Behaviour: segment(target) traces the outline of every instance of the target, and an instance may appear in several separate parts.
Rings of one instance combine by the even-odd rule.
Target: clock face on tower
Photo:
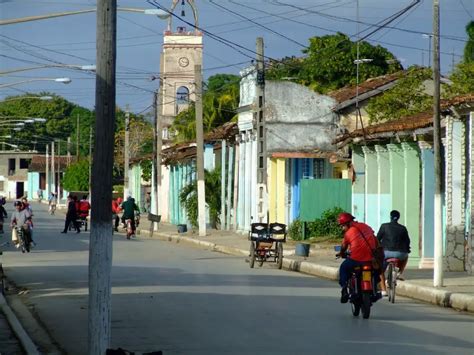
[[[189,64],[189,59],[185,57],[180,57],[178,60],[178,62],[179,66],[183,67],[187,67]]]

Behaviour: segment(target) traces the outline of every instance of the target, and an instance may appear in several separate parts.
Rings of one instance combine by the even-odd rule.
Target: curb
[[[0,309],[4,314],[9,324],[19,341],[20,341],[21,345],[28,355],[39,355],[37,348],[29,336],[26,332],[14,313],[9,306],[2,294],[0,294]]]
[[[399,281],[397,287],[397,294],[443,307],[474,313],[474,296],[460,293],[454,293],[447,291],[419,285],[404,281]],[[335,267],[303,261],[294,260],[287,257],[283,258],[283,268],[290,271],[299,272],[335,281],[339,279],[339,270]],[[185,243],[211,250],[231,255],[248,256],[248,251],[233,247],[220,245],[210,242],[200,240],[189,237],[177,235],[171,235],[158,232],[152,233],[162,240],[179,243]],[[140,230],[140,235],[149,236],[149,231],[145,230]]]

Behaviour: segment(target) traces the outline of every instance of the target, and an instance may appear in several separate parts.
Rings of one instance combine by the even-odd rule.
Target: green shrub
[[[306,223],[306,234],[307,238],[335,237],[342,237],[342,231],[340,227],[337,222],[337,218],[340,213],[345,211],[339,207],[335,207],[335,208],[324,211],[321,218]]]
[[[288,237],[293,240],[301,240],[302,238],[302,232],[303,224],[300,219],[296,219],[289,225],[288,230]]]

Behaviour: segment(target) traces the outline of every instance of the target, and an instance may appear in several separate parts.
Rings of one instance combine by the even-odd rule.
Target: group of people
[[[364,223],[355,221],[355,217],[348,213],[341,213],[338,217],[338,222],[344,232],[344,238],[342,243],[340,255],[342,256],[347,255],[347,250],[351,250],[349,254],[340,266],[339,275],[339,283],[341,287],[341,303],[347,303],[349,299],[347,287],[347,283],[351,276],[352,270],[356,267],[372,261],[374,257],[374,251],[381,245],[384,251],[384,260],[391,258],[395,258],[399,260],[399,279],[403,279],[402,274],[406,266],[410,249],[410,239],[406,227],[399,223],[400,215],[400,211],[394,210],[390,212],[390,222],[382,224],[376,236],[370,226]],[[381,296],[387,296],[384,274],[387,264],[385,260],[381,269],[374,270],[376,280],[380,280]]]
[[[125,226],[127,218],[131,220],[131,227],[134,232],[136,228],[135,218],[136,216],[135,211],[139,216],[140,210],[136,203],[134,198],[132,196],[128,196],[125,202],[120,196],[116,199],[112,200],[112,211],[114,223],[114,230],[117,231],[121,220],[121,223]]]
[[[18,247],[19,243],[18,238],[16,231],[16,227],[22,228],[25,236],[30,245],[34,247],[36,244],[33,238],[33,212],[31,206],[28,202],[27,198],[23,197],[22,199],[14,202],[15,210],[11,215],[10,226],[12,229],[12,240],[14,244]]]
[[[87,195],[83,195],[81,200],[78,200],[77,196],[73,196],[69,195],[67,201],[67,207],[65,223],[63,231],[60,233],[67,233],[70,225],[72,223],[76,231],[76,233],[80,233],[81,220],[86,220],[89,215],[89,212],[91,207],[89,202],[87,199]]]

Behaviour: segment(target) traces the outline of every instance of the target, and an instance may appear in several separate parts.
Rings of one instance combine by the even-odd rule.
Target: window
[[[325,161],[324,159],[316,158],[313,162],[313,174],[314,178],[318,179],[322,179],[325,178]]]
[[[176,101],[178,105],[187,104],[189,103],[189,90],[187,87],[183,86],[182,86],[178,88],[176,95]]]
[[[16,160],[15,158],[11,158],[9,159],[8,160],[8,175],[14,175],[16,170]]]
[[[20,159],[20,161],[19,168],[22,169],[28,169],[29,165],[29,159]]]

